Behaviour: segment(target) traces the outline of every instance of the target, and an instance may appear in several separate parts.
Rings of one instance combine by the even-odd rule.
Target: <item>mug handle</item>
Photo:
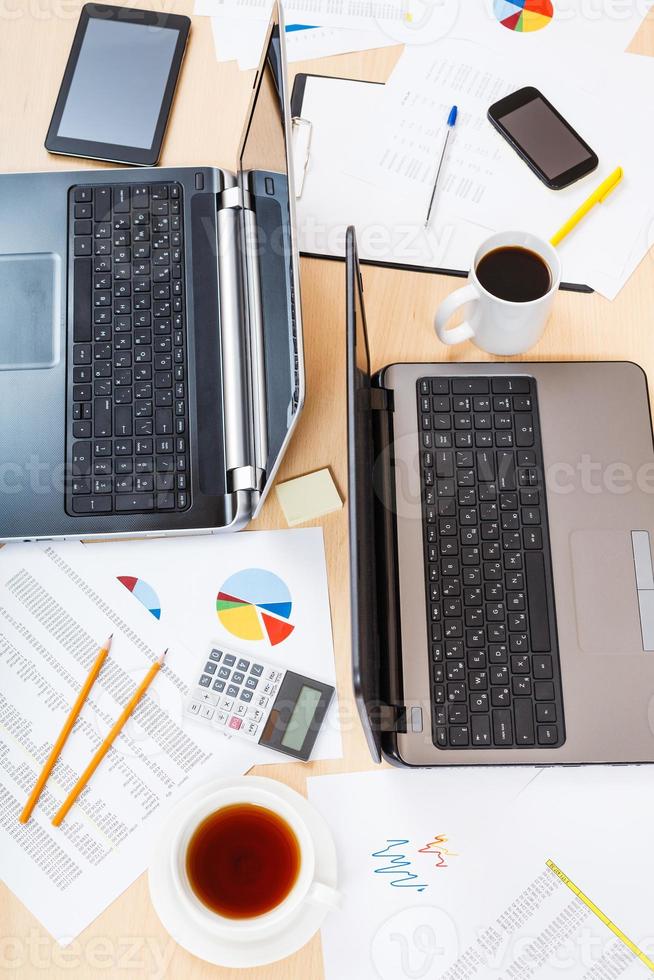
[[[434,321],[434,329],[439,339],[443,344],[452,345],[463,342],[473,337],[475,332],[468,320],[449,330],[445,329],[447,323],[454,313],[462,306],[471,302],[478,302],[480,297],[475,285],[469,284],[450,294],[442,303],[436,313]]]
[[[340,907],[342,898],[341,893],[334,888],[319,882],[314,882],[311,887],[307,896],[308,900],[314,904],[325,906],[331,909],[335,909]]]

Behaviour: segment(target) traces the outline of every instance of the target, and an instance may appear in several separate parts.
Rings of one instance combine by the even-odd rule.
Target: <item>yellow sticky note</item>
[[[300,524],[338,510],[342,507],[342,502],[328,468],[324,469],[287,481],[276,487],[277,496],[289,526]]]

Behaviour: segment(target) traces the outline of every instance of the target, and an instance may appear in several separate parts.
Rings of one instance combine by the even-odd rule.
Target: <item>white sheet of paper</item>
[[[308,81],[302,113],[314,122],[311,158],[298,208],[301,250],[332,254],[342,247],[342,229],[347,222],[358,225],[361,257],[408,264],[467,269],[478,244],[493,230],[522,227],[549,238],[608,174],[621,164],[626,175],[621,184],[560,246],[564,280],[587,284],[613,299],[634,267],[626,262],[654,213],[654,205],[648,205],[650,176],[648,162],[654,150],[654,139],[649,128],[636,124],[646,111],[647,94],[654,82],[654,59],[633,55],[604,56],[599,62],[578,58],[575,65],[552,76],[549,64],[515,58],[508,67],[499,55],[470,42],[446,40],[433,47],[406,51],[386,87],[319,79]],[[537,179],[484,117],[490,102],[527,82],[538,85],[598,152],[601,166],[592,174],[563,191],[553,192]],[[423,226],[445,128],[444,123],[452,103],[459,105],[459,117],[448,148],[429,229]],[[342,121],[341,104],[360,124]]]
[[[457,7],[456,19],[449,33],[450,37],[474,40],[490,45],[508,59],[525,54],[528,58],[543,56],[551,60],[560,58],[561,53],[576,47],[607,53],[621,53],[627,48],[652,6],[652,0],[558,0],[552,0],[553,15],[551,20],[540,30],[514,31],[504,26],[501,21],[519,11],[520,7],[511,4],[507,7],[499,0],[472,0],[466,3],[459,3],[455,0],[442,0],[446,9],[450,4]],[[556,69],[560,68],[560,61],[556,60]]]
[[[285,22],[337,27],[368,28],[387,23],[402,23],[412,18],[414,8],[421,0],[372,0],[364,5],[355,0],[294,0],[284,4]],[[195,0],[194,11],[196,15],[213,16],[223,10],[231,11],[251,20],[269,20],[272,9],[272,0]]]
[[[419,976],[442,980],[476,977],[491,980],[530,976],[542,980],[558,975],[580,978],[645,978],[651,972],[587,905],[546,865],[549,859],[646,955],[654,955],[651,909],[654,905],[654,861],[649,844],[654,785],[649,767],[589,767],[584,769],[436,770],[429,772],[376,772],[309,779],[309,799],[325,816],[337,841],[343,907],[328,917],[322,931],[326,980],[399,980]]]
[[[308,23],[313,25],[339,27],[381,27],[395,43],[405,43],[410,46],[428,45],[447,36],[472,39],[496,45],[511,56],[519,45],[531,54],[541,51],[555,58],[559,45],[587,45],[595,49],[621,52],[627,47],[652,5],[652,0],[554,0],[554,17],[542,30],[526,32],[510,31],[500,23],[493,0],[437,0],[374,0],[364,5],[352,0],[289,0],[284,5],[286,23]],[[223,10],[237,12],[248,18],[268,20],[272,5],[271,0],[195,0],[194,11],[196,15],[213,16]]]
[[[191,652],[195,677],[199,677],[210,645],[215,644],[286,667],[335,685],[335,671],[328,588],[322,528],[260,532],[247,532],[231,535],[144,539],[85,545],[89,563],[101,562],[106,574],[139,578],[152,588],[158,597],[161,625],[184,644]],[[292,597],[291,634],[281,642],[271,645],[262,625],[260,641],[241,639],[231,633],[221,624],[216,611],[217,594],[231,576],[249,568],[264,569],[283,579]],[[330,706],[311,758],[336,758],[342,755],[337,696]],[[280,755],[266,748],[248,744],[251,765],[284,761]],[[142,618],[153,618],[134,598],[130,596]],[[261,608],[256,612],[261,624]],[[272,601],[262,596],[260,602]]]
[[[60,944],[66,945],[145,870],[159,821],[173,803],[201,780],[244,773],[252,763],[248,744],[199,730],[187,726],[181,713],[184,697],[195,671],[195,660],[153,616],[142,617],[132,596],[102,570],[101,548],[93,563],[81,543],[9,545],[0,551],[0,729],[3,737],[0,758],[0,877]],[[147,670],[168,645],[167,662],[59,829],[49,822]],[[113,630],[113,646],[27,825],[19,824],[18,817],[100,647]]]
[[[345,228],[350,224],[356,225],[360,257],[372,261],[467,270],[476,246],[494,230],[492,226],[459,221],[449,206],[441,208],[438,219],[425,230],[423,221],[416,222],[409,217],[406,204],[400,195],[387,194],[361,170],[362,177],[343,172],[343,158],[364,151],[362,136],[366,120],[377,113],[378,104],[384,95],[384,86],[346,80],[309,77],[306,84],[302,115],[312,123],[311,147],[302,193],[297,205],[300,250],[312,254],[345,255]]]
[[[306,30],[291,30],[286,32],[286,48],[288,61],[293,62],[388,46],[398,43],[378,27],[366,29],[344,29],[336,27],[317,27]],[[245,18],[230,10],[222,10],[211,18],[217,61],[237,60],[241,69],[246,70],[258,67],[268,21]]]

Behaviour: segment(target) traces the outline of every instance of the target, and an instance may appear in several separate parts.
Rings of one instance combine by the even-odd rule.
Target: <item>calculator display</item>
[[[301,690],[284,734],[280,743],[286,748],[294,750],[300,750],[304,743],[306,736],[314,717],[316,709],[320,701],[321,695],[320,690],[304,685]]]

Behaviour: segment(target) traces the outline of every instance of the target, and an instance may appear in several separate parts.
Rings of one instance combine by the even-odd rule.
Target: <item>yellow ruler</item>
[[[640,959],[650,970],[654,973],[654,962],[613,923],[567,876],[553,861],[547,860],[547,867],[582,901],[592,913],[604,923],[610,931]]]

